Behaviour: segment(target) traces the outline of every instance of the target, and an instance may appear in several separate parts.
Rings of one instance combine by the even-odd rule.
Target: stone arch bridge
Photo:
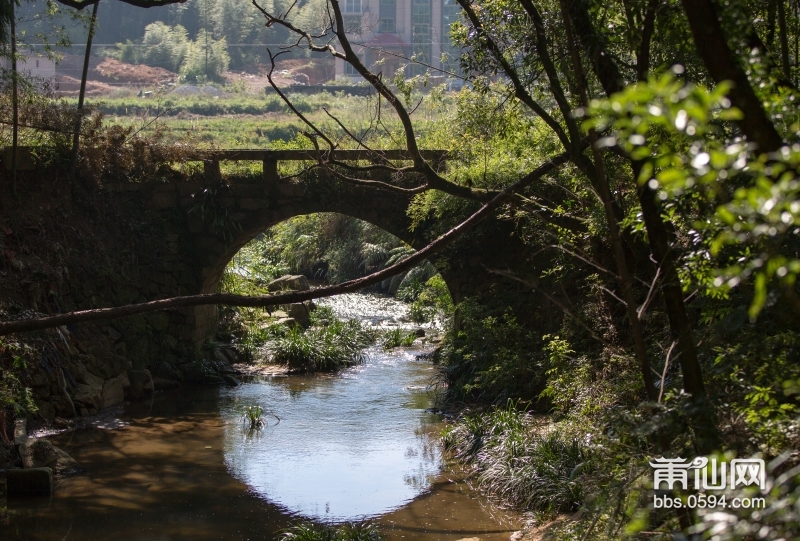
[[[103,189],[123,218],[162,240],[157,251],[134,248],[137,270],[127,285],[114,295],[118,305],[180,295],[215,292],[225,267],[240,248],[270,227],[295,216],[321,212],[335,212],[363,220],[383,229],[418,249],[431,240],[432,221],[412,232],[407,210],[412,199],[409,195],[352,184],[313,174],[294,179],[280,178],[277,173],[277,161],[314,159],[305,151],[260,151],[218,151],[197,156],[204,161],[205,182],[183,181],[106,184]],[[513,223],[489,219],[437,256],[432,263],[441,271],[455,302],[469,295],[496,300],[501,289],[515,309],[532,314],[536,308],[529,305],[530,287],[489,272],[487,268],[524,269],[523,276],[536,272],[535,263],[513,232]],[[216,307],[206,306],[129,318],[114,324],[127,346],[124,352],[135,368],[144,368],[152,356],[182,357],[213,334],[216,323]],[[221,183],[219,160],[262,160],[264,171],[262,178],[229,178]],[[337,151],[337,160],[365,159],[364,151]],[[386,151],[386,159],[405,159],[408,155],[401,151]],[[443,154],[432,152],[426,158],[440,163]]]

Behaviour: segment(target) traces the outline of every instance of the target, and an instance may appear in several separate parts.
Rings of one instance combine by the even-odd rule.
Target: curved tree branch
[[[504,73],[512,83],[517,98],[543,119],[556,135],[565,149],[569,149],[572,143],[561,126],[541,105],[532,98],[520,79],[516,71],[504,56],[502,50],[486,30],[482,22],[473,8],[470,0],[456,0],[465,12],[472,26],[484,40],[495,59],[501,66]]]
[[[417,144],[416,135],[410,115],[399,99],[383,80],[381,74],[375,74],[367,68],[355,52],[346,34],[341,10],[337,0],[331,0],[327,3],[334,24],[332,28],[344,52],[337,51],[330,43],[324,46],[315,45],[311,34],[293,25],[282,16],[272,14],[253,0],[253,3],[266,18],[268,27],[274,24],[282,26],[302,38],[297,42],[305,41],[311,50],[317,52],[327,52],[347,62],[393,107],[401,122],[405,136],[405,144],[414,164],[413,171],[422,174],[426,181],[428,188],[439,190],[454,196],[475,201],[488,201],[494,194],[486,191],[456,184],[439,175],[423,157]],[[293,110],[296,114],[333,148],[333,143],[315,126],[292,106],[287,97],[270,81],[273,87],[279,95]]]

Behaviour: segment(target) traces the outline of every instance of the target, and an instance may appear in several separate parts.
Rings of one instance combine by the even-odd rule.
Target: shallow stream
[[[155,396],[151,402],[134,404],[94,425],[52,438],[69,453],[87,470],[84,474],[60,480],[54,497],[37,508],[28,504],[10,511],[9,539],[54,540],[171,540],[188,539],[275,540],[277,531],[304,517],[330,522],[371,518],[394,540],[455,540],[476,536],[485,541],[507,539],[518,526],[518,519],[477,498],[457,474],[444,466],[436,435],[442,427],[440,416],[427,412],[432,398],[426,389],[434,373],[430,363],[416,359],[419,349],[399,349],[388,353],[375,346],[366,363],[334,375],[319,375],[255,378],[236,388],[188,388]],[[357,294],[325,301],[344,317],[357,316],[383,327],[402,324],[404,306],[389,300]],[[260,404],[269,414],[265,428],[252,432],[241,421],[241,407]]]

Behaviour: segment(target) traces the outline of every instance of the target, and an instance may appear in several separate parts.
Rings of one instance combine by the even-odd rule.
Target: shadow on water
[[[476,498],[455,473],[442,471],[441,453],[435,436],[441,427],[439,418],[424,411],[430,404],[425,388],[432,374],[431,365],[414,359],[412,352],[385,353],[376,348],[370,351],[370,361],[336,376],[317,375],[255,380],[234,389],[190,388],[159,395],[151,402],[133,404],[107,426],[80,429],[50,438],[86,468],[84,474],[59,480],[50,505],[11,508],[2,538],[12,540],[269,540],[301,516],[333,521],[373,517],[393,540],[449,541],[478,536],[484,541],[507,540],[518,519]],[[262,431],[248,431],[241,421],[241,406],[257,404],[275,413],[281,421],[270,420]]]
[[[59,480],[50,508],[9,511],[11,516],[7,539],[145,540],[190,539],[270,539],[272,533],[288,524],[290,518],[285,511],[253,495],[248,487],[231,476],[224,463],[222,449],[223,423],[218,413],[215,389],[196,389],[191,392],[173,393],[159,397],[151,407],[134,406],[123,416],[128,425],[121,430],[81,429],[51,439],[80,462],[86,471],[82,475]]]

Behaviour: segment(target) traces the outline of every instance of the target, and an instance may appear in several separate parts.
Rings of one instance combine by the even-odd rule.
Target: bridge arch
[[[296,180],[266,175],[206,178],[204,182],[188,181],[106,184],[102,190],[114,203],[121,221],[130,224],[131,233],[164,240],[158,249],[152,251],[153,242],[131,243],[132,268],[129,283],[112,287],[108,297],[120,305],[182,295],[215,292],[227,264],[237,252],[260,233],[295,216],[325,212],[336,213],[362,220],[392,234],[417,250],[427,244],[432,223],[426,223],[412,232],[408,211],[411,195],[348,183],[309,173]],[[536,327],[549,328],[556,324],[551,311],[541,309],[540,300],[525,283],[506,277],[510,274],[535,281],[548,261],[538,252],[534,253],[521,242],[512,221],[489,218],[430,260],[441,274],[455,303],[470,297],[498,308],[499,314],[509,308]],[[146,367],[153,355],[163,355],[168,359],[188,358],[216,329],[216,307],[183,308],[116,324],[126,346],[122,352],[136,369]]]
[[[277,224],[298,216],[319,213],[335,213],[364,221],[389,233],[415,248],[423,246],[426,242],[421,233],[411,233],[411,221],[406,212],[411,201],[408,195],[325,179],[307,178],[301,181],[277,180],[265,186],[261,183],[231,183],[214,194],[215,201],[207,203],[215,207],[204,212],[189,212],[189,229],[197,232],[193,243],[196,262],[200,263],[200,274],[196,293],[209,293],[216,292],[226,267],[240,249],[259,235]],[[213,332],[216,322],[216,306],[202,306],[195,308],[195,342],[199,343]],[[219,231],[224,221],[220,216],[227,217],[227,231]]]

